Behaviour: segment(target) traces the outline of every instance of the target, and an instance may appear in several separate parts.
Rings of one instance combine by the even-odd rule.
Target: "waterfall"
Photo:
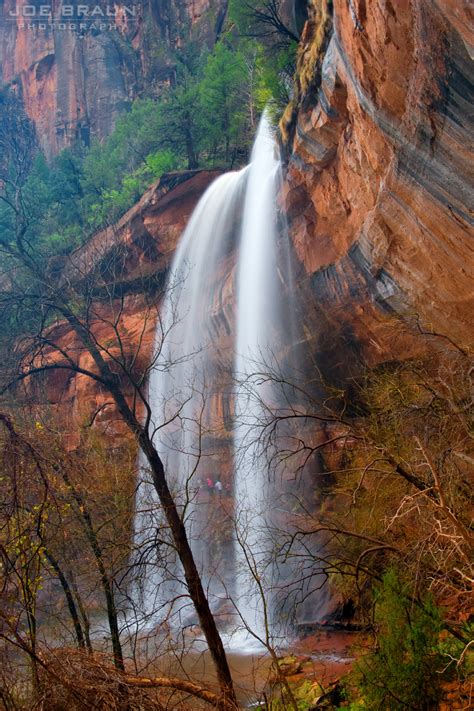
[[[199,502],[202,475],[208,474],[212,452],[206,446],[205,435],[211,436],[210,398],[216,378],[225,379],[225,373],[219,372],[213,347],[213,311],[222,263],[232,249],[246,173],[246,169],[221,176],[212,183],[199,202],[180,241],[172,263],[163,300],[160,306],[153,352],[154,356],[149,379],[149,402],[152,414],[150,424],[156,446],[165,466],[170,486],[181,513],[185,518],[188,534],[199,571],[207,584],[206,546],[201,528],[205,525],[206,514]],[[156,493],[142,460],[139,465],[143,475],[137,494],[135,542],[141,561],[145,560],[140,601],[141,612],[152,621],[161,616],[171,614],[166,601],[185,593],[179,582],[179,567],[166,546],[155,546],[158,539],[167,539]],[[182,603],[173,606],[182,616]],[[163,552],[157,561],[156,550]]]
[[[248,168],[221,176],[208,188],[195,210],[177,248],[160,311],[149,388],[149,395],[156,445],[163,460],[175,499],[184,517],[193,552],[210,599],[212,609],[219,612],[226,603],[227,646],[248,646],[253,635],[264,640],[270,621],[271,591],[265,605],[257,583],[263,582],[267,591],[272,587],[271,541],[268,532],[268,512],[272,505],[272,488],[269,484],[266,459],[260,456],[255,434],[264,409],[276,399],[271,386],[254,382],[255,371],[269,363],[282,348],[282,333],[291,334],[283,297],[283,286],[289,282],[288,255],[279,249],[276,199],[281,173],[276,146],[267,114],[262,116]],[[136,540],[138,550],[152,552],[142,589],[141,608],[152,621],[171,614],[168,599],[181,600],[173,606],[179,614],[178,625],[193,621],[192,607],[183,608],[184,589],[178,563],[166,556],[155,558],[156,539],[167,539],[155,492],[145,474],[137,495]],[[233,397],[234,421],[226,427],[233,452],[232,513],[234,532],[232,542],[217,555],[209,538],[210,520],[222,507],[201,498],[202,485],[211,470],[220,478],[221,461],[213,449],[221,434],[211,402],[216,390],[226,388]],[[227,359],[213,347],[215,327],[213,311],[224,273],[233,272],[232,311]]]
[[[272,359],[281,331],[281,299],[279,293],[277,249],[277,218],[276,201],[280,164],[276,156],[276,147],[267,116],[263,114],[252,153],[244,205],[237,273],[237,309],[235,375],[238,382],[236,394],[234,445],[234,482],[236,537],[236,570],[239,594],[236,603],[245,629],[237,637],[237,644],[249,645],[250,639],[249,630],[258,638],[265,640],[270,621],[267,597],[266,607],[258,581],[263,583],[267,594],[271,585],[271,552],[268,548],[268,513],[270,502],[266,459],[262,456],[257,439],[259,422],[263,415],[262,408],[272,397],[271,384],[255,382],[255,371],[262,371]]]

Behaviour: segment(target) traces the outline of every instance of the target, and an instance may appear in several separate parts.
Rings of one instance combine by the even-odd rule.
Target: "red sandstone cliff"
[[[410,333],[415,322],[425,331],[439,333],[465,347],[472,344],[473,283],[472,224],[472,65],[469,27],[474,16],[469,1],[385,0],[375,3],[358,0],[335,0],[333,10],[325,0],[314,0],[299,51],[297,96],[281,122],[289,160],[283,199],[295,248],[303,266],[313,297],[316,322],[330,324],[332,340],[356,349],[361,358],[369,362],[408,356],[414,345]],[[393,329],[389,317],[394,313],[402,316],[408,330],[398,321]]]
[[[299,91],[282,124],[289,159],[282,198],[301,271],[298,282],[305,293],[301,317],[310,351],[327,377],[342,381],[361,367],[417,354],[434,341],[419,332],[437,333],[465,348],[472,344],[472,248],[469,229],[472,206],[472,172],[469,153],[471,88],[467,30],[469,18],[468,3],[383,2],[373,6],[360,1],[334,3],[334,14],[325,13],[326,3],[314,0],[312,19],[306,24],[299,55]],[[123,317],[131,352],[137,347],[148,306],[147,296],[140,292],[143,279],[165,272],[178,238],[196,201],[214,175],[200,172],[154,187],[112,230],[101,233],[71,258],[85,272],[94,268],[107,281],[119,260],[125,297]],[[96,385],[80,375],[66,382],[50,383],[49,400],[78,412],[91,412],[105,402]],[[216,296],[216,322],[220,329],[218,354],[225,352],[225,313],[232,298],[232,284],[222,277]],[[107,404],[97,418],[118,433],[115,410]],[[151,346],[154,320],[148,320],[140,358],[146,361]],[[74,349],[70,334],[63,333],[64,345]],[[216,398],[216,412],[223,409],[223,399]]]
[[[146,372],[152,353],[159,304],[168,268],[178,241],[197,202],[211,181],[219,174],[215,171],[190,171],[186,173],[168,175],[147,191],[141,200],[113,227],[96,234],[88,243],[54,265],[54,269],[59,270],[64,286],[84,280],[83,289],[88,305],[88,322],[96,342],[107,362],[122,356],[127,359],[128,369],[137,379]],[[49,403],[50,413],[64,423],[64,434],[69,446],[74,447],[79,443],[81,426],[90,423],[108,436],[111,442],[118,442],[128,431],[108,393],[94,380],[79,372],[59,369],[50,371],[27,385],[30,401],[37,402],[44,414],[44,402]],[[36,362],[64,362],[64,353],[73,357],[78,369],[95,371],[92,356],[68,324],[61,322],[50,327],[49,339],[57,345],[54,349],[46,348],[36,356]],[[126,396],[132,401],[134,390],[130,382],[124,377],[121,385]]]
[[[223,0],[180,0],[179,4],[172,1],[124,2],[110,3],[105,0],[83,3],[76,0],[66,3],[55,0],[31,3],[24,0],[6,0],[0,4],[0,84],[12,85],[22,96],[27,114],[35,123],[42,148],[47,156],[54,155],[77,137],[87,143],[91,137],[102,138],[109,134],[116,118],[126,104],[143,90],[168,81],[173,77],[173,51],[184,40],[192,38],[205,43],[212,43],[223,22],[227,3]]]

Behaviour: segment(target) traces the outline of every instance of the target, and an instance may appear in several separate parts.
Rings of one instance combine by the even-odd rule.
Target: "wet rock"
[[[299,97],[282,202],[287,211],[293,243],[316,303],[324,302],[321,315],[316,306],[314,319],[308,319],[307,331],[314,333],[316,351],[323,335],[331,331],[342,358],[347,345],[344,335],[350,330],[361,360],[371,364],[393,357],[394,349],[401,358],[412,357],[416,345],[400,320],[391,328],[394,313],[404,319],[414,314],[424,330],[445,335],[460,345],[469,345],[471,334],[469,323],[474,303],[469,266],[472,261],[470,227],[474,199],[468,147],[472,126],[471,44],[467,29],[472,11],[467,0],[455,4],[449,0],[381,3],[367,8],[365,2],[334,1],[332,32],[326,52],[317,48],[318,32],[308,32],[300,73],[321,72],[317,92],[311,87]],[[324,1],[310,3],[315,18]],[[318,50],[323,64],[317,63]]]
[[[304,668],[307,663],[311,661],[311,658],[306,656],[305,657],[287,656],[278,660],[278,665],[280,674],[284,676],[294,676],[303,672]]]

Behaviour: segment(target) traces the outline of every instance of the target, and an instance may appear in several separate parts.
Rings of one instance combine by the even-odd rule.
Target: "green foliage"
[[[442,626],[440,611],[428,596],[421,604],[410,603],[407,586],[402,584],[394,572],[389,570],[384,577],[382,585],[376,593],[375,601],[376,623],[378,631],[376,652],[363,657],[356,667],[356,683],[362,695],[361,708],[394,711],[405,709],[423,711],[436,708],[440,697],[441,672],[447,666],[439,648],[439,637]]]
[[[295,68],[296,43],[291,43],[288,47],[281,49],[271,62],[267,60],[262,63],[262,76],[261,83],[265,88],[270,101],[277,107],[278,120],[291,98],[293,83],[293,76]]]
[[[124,176],[118,188],[101,191],[100,201],[94,203],[90,206],[89,219],[89,225],[100,227],[107,223],[115,222],[123,214],[138,200],[150,184],[161,177],[164,173],[172,171],[178,167],[178,157],[168,150],[148,154],[142,165],[131,173]]]
[[[323,693],[323,689],[319,683],[305,678],[304,680],[296,682],[289,682],[290,687],[293,700],[296,704],[299,711],[310,711],[315,705]],[[286,696],[285,690],[281,688],[281,698],[273,697],[266,708],[271,709],[271,711],[286,711],[293,708],[293,704]]]
[[[317,682],[313,682],[307,679],[296,686],[292,691],[298,707],[298,711],[308,711],[313,708],[315,704],[321,695],[322,691],[321,687]]]
[[[215,166],[231,167],[246,162],[259,117],[265,106],[270,102],[276,115],[288,99],[289,77],[293,70],[295,48],[291,42],[283,45],[258,39],[253,31],[254,18],[238,2],[230,5],[227,25],[220,39],[212,49],[191,43],[176,51],[173,65],[168,57],[156,56],[157,64],[165,63],[169,70],[169,83],[152,88],[154,96],[135,100],[118,120],[111,135],[104,141],[96,140],[88,147],[77,144],[59,154],[49,165],[41,154],[33,161],[24,159],[21,169],[22,196],[28,223],[25,237],[46,257],[65,254],[88,239],[93,232],[119,219],[143,194],[146,188],[168,171]],[[3,123],[7,128],[12,125],[31,133],[30,123],[11,106],[13,99],[2,92],[0,96],[0,108],[5,116]],[[0,239],[14,240],[15,222],[13,205],[2,201],[0,205]],[[7,148],[11,130],[4,132]],[[150,52],[155,45],[150,37]],[[5,160],[5,170],[12,163]],[[25,150],[32,148],[26,140]]]
[[[200,101],[203,108],[204,119],[203,124],[205,141],[207,149],[215,152],[216,148],[223,139],[224,144],[225,162],[229,161],[229,152],[232,145],[239,147],[239,139],[245,138],[246,124],[248,117],[248,111],[247,102],[242,100],[245,95],[247,84],[247,70],[242,52],[231,48],[222,42],[216,46],[215,50],[208,58],[204,71],[203,79],[199,87]]]
[[[182,65],[178,73],[178,84],[173,88],[169,88],[163,95],[158,107],[158,114],[161,127],[162,141],[161,145],[174,152],[186,159],[187,167],[193,169],[199,167],[199,152],[202,135],[201,116],[199,101],[199,90],[197,80],[185,65]]]
[[[151,177],[155,180],[160,178],[165,173],[175,170],[178,166],[178,160],[176,155],[170,150],[161,150],[150,154],[146,157],[145,162],[146,167]]]
[[[270,25],[263,25],[258,20],[255,14],[255,10],[265,10],[266,3],[262,0],[250,0],[244,3],[239,0],[230,0],[228,14],[230,27],[234,28],[239,37],[239,46],[243,46],[245,42],[253,47],[258,52],[258,82],[256,102],[261,111],[267,103],[271,103],[276,123],[280,118],[285,108],[291,98],[296,61],[297,41],[289,35],[281,34]],[[276,1],[275,6],[284,15],[284,3]]]
[[[148,154],[159,147],[161,127],[156,102],[150,99],[137,99],[132,105],[129,111],[119,118],[113,132],[105,142],[95,141],[85,154],[83,159],[81,185],[86,196],[99,196],[105,191],[118,189],[124,176],[134,171],[145,159]]]
[[[248,35],[250,31],[252,23],[250,14],[247,5],[240,0],[230,0],[229,2],[227,15],[229,23],[236,26],[240,34],[244,35]]]

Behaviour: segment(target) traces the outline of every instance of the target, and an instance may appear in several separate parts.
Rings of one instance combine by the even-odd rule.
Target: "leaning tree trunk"
[[[139,442],[151,468],[154,485],[165,513],[180,560],[183,566],[187,587],[199,618],[200,625],[205,636],[216,670],[221,690],[225,700],[237,705],[232,679],[223,644],[213,615],[210,609],[194,559],[183,522],[178,512],[167,483],[162,461],[157,452],[146,431],[142,429],[139,436]]]
[[[142,426],[127,402],[120,385],[120,380],[103,357],[87,329],[70,310],[63,307],[63,312],[75,332],[79,336],[93,358],[99,371],[101,380],[111,394],[124,421],[132,432],[149,463],[155,488],[162,506],[182,565],[189,594],[195,608],[213,660],[224,702],[238,707],[231,674],[223,644],[207,599],[188,539],[185,527],[168,486],[163,463],[149,435],[146,427]]]

